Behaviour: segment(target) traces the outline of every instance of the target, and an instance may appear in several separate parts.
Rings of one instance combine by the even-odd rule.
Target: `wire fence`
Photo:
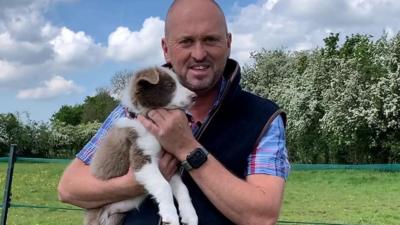
[[[297,171],[314,170],[365,170],[386,171],[392,171],[396,172],[400,171],[400,164],[299,164],[293,163],[295,164],[291,164],[291,170]],[[17,157],[17,162],[38,163],[57,163],[66,164],[70,163],[73,159],[59,159],[39,158]],[[0,157],[0,162],[8,162],[9,157]]]
[[[301,171],[302,170],[360,170],[381,171],[394,171],[392,172],[400,171],[400,164],[356,164],[352,165],[346,164],[292,164],[292,170],[297,170]]]
[[[400,164],[370,164],[352,165],[330,164],[292,164],[292,170],[296,171],[319,170],[365,170],[388,171],[400,171]],[[75,207],[65,207],[42,205],[38,205],[22,203],[11,203],[7,206],[14,208],[21,208],[40,209],[61,210],[78,211],[82,211],[82,209]],[[32,163],[47,163],[68,164],[72,159],[57,159],[37,158],[17,157],[15,162]],[[277,222],[282,225],[293,224],[298,224],[321,225],[352,225],[350,224],[324,223],[318,222],[309,222],[289,221],[281,220]],[[9,161],[9,157],[0,157],[0,163],[4,163]],[[3,210],[3,205],[0,206]]]

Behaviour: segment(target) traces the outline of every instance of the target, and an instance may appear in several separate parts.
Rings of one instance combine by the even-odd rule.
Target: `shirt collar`
[[[227,81],[225,77],[222,77],[221,80],[218,85],[219,85],[219,89],[218,93],[213,102],[212,106],[208,112],[208,114],[217,107],[220,103],[222,99],[222,96],[226,87],[227,83]],[[192,114],[187,110],[186,109],[186,114],[189,120],[189,122],[196,122],[198,121],[194,121],[193,118]],[[208,117],[208,116],[203,120],[205,121]],[[202,122],[204,121],[199,121]]]

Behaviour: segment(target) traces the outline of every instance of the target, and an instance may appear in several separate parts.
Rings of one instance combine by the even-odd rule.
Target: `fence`
[[[7,220],[7,215],[9,207],[20,208],[32,208],[41,209],[64,210],[80,210],[80,209],[69,207],[58,207],[35,205],[30,204],[12,203],[10,199],[13,174],[13,168],[16,161],[20,162],[39,163],[61,163],[66,164],[71,161],[68,159],[53,159],[33,158],[15,157],[15,146],[11,146],[10,153],[9,157],[0,157],[0,162],[8,162],[7,176],[4,189],[4,194],[2,207],[1,225],[5,225]],[[292,170],[335,170],[339,169],[366,170],[391,171],[400,171],[400,164],[386,164],[352,165],[342,165],[312,164],[314,165],[306,164],[292,164]],[[344,224],[321,223],[311,222],[306,222],[288,221],[280,220],[277,224],[299,224],[322,225],[346,225]]]

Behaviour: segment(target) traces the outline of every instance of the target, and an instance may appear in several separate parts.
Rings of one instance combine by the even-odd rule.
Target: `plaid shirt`
[[[92,156],[96,150],[100,140],[102,139],[111,127],[115,121],[122,117],[126,117],[128,116],[125,109],[122,105],[118,105],[110,114],[103,123],[97,132],[91,139],[76,156],[86,164],[90,164]]]
[[[248,157],[248,166],[247,173],[248,175],[257,174],[265,174],[277,176],[284,178],[286,180],[289,174],[290,168],[286,146],[285,130],[282,117],[280,115],[274,119],[270,127],[266,133],[261,139],[258,145]]]
[[[264,174],[282,177],[286,180],[290,170],[290,166],[286,147],[285,130],[281,116],[277,116],[271,124],[271,126],[261,139],[256,149],[248,156],[248,164],[247,175],[258,174]],[[119,105],[114,110],[107,118],[98,131],[76,156],[86,164],[90,164],[91,159],[101,139],[107,132],[114,122],[119,118],[129,116],[127,112],[123,106]],[[224,80],[221,83],[219,94],[215,100],[214,107],[217,106],[226,84]],[[197,126],[193,126],[192,128],[194,132],[197,130]]]

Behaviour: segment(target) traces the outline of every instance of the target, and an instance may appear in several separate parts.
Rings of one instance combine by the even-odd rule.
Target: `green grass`
[[[329,171],[293,171],[288,179],[280,220],[317,222],[326,223],[359,224],[391,224],[396,225],[400,224],[400,172],[384,172],[352,170],[331,170]]]
[[[287,183],[283,208],[281,214],[280,221],[290,221],[324,223],[357,224],[391,224],[396,225],[400,224],[400,172],[382,172],[351,170],[330,170],[328,171],[292,171]],[[33,206],[43,206],[50,207],[46,209],[10,207],[7,225],[71,225],[82,224],[82,211],[60,210],[54,208],[77,208],[60,203],[57,199],[56,189],[59,178],[66,164],[40,163],[22,163],[18,162],[15,166],[12,195],[12,203]],[[0,162],[0,188],[3,190],[7,164]]]
[[[82,219],[82,211],[62,210],[57,210],[53,208],[76,208],[59,202],[57,198],[57,194],[56,190],[59,178],[67,164],[39,163],[22,163],[18,162],[15,164],[12,191],[12,204],[20,204],[32,206],[46,206],[50,208],[45,209],[18,207],[12,207],[9,209],[7,225],[70,225],[83,224]],[[2,191],[4,188],[4,182],[7,169],[7,163],[0,163],[0,187]],[[1,199],[3,199],[3,195],[2,193]]]

